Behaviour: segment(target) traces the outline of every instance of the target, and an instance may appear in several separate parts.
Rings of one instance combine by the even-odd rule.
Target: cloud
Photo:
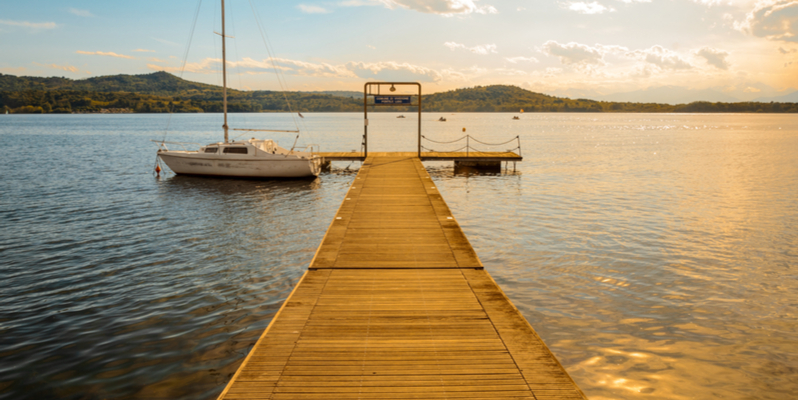
[[[725,59],[730,55],[727,51],[716,49],[709,47],[704,47],[693,51],[693,55],[694,54],[703,58],[711,65],[723,70],[727,70],[731,64]]]
[[[180,44],[170,41],[163,39],[152,37],[152,39],[164,44],[175,46],[181,46]]]
[[[364,79],[371,79],[387,81],[409,81],[438,82],[442,80],[442,74],[435,70],[406,63],[399,63],[391,61],[392,62],[363,63],[365,62],[350,62],[346,64],[346,68],[359,78]]]
[[[492,71],[494,74],[508,76],[524,76],[528,75],[528,72],[516,69],[501,68],[497,68]]]
[[[797,53],[798,51],[798,49],[789,49],[789,50],[782,48],[784,47],[779,47],[778,51],[782,54],[786,54]]]
[[[464,15],[473,13],[484,14],[494,14],[498,13],[497,9],[492,6],[479,6],[475,4],[476,0],[380,0],[386,7],[392,9],[401,8],[408,9],[420,12],[440,15],[448,17],[455,15]]]
[[[135,52],[155,52],[155,50],[141,49],[136,49],[131,51]]]
[[[301,4],[297,6],[303,13],[314,14],[319,14],[330,13],[331,11],[319,6],[307,5]]]
[[[72,14],[79,16],[86,17],[94,17],[94,16],[90,11],[73,8],[69,8],[68,11]]]
[[[33,22],[23,21],[0,20],[0,25],[4,25],[24,27],[28,28],[37,29],[52,29],[56,28],[57,24],[53,22],[31,23]]]
[[[588,65],[605,65],[603,58],[605,52],[602,46],[591,47],[587,45],[572,42],[565,44],[561,44],[555,41],[551,40],[543,44],[542,52],[545,54],[558,57],[562,64],[583,66]]]
[[[746,20],[733,24],[737,29],[745,33],[770,40],[777,40],[791,42],[797,42],[798,0],[766,0],[758,3],[747,15]]]
[[[346,7],[369,6],[373,6],[382,4],[381,0],[349,0],[345,1],[341,1],[337,3],[338,6],[342,7]]]
[[[443,44],[449,48],[453,51],[457,48],[465,49],[477,54],[486,55],[490,53],[497,53],[497,46],[494,44],[480,45],[472,47],[467,47],[466,45],[453,42],[447,42]]]
[[[77,73],[80,71],[77,67],[67,65],[63,66],[55,64],[42,64],[35,62],[31,63],[38,66],[62,70],[70,72]]]
[[[131,56],[125,55],[123,55],[112,52],[108,52],[98,51],[93,52],[81,51],[80,50],[75,52],[78,54],[91,55],[97,55],[114,57],[119,58],[130,59],[134,59],[136,58]]]
[[[26,67],[9,67],[7,68],[0,68],[0,72],[2,72],[14,74],[20,74],[24,73],[27,69]]]
[[[682,58],[679,54],[664,48],[658,45],[655,45],[648,49],[640,50],[636,50],[626,53],[626,56],[636,59],[645,61],[657,66],[662,69],[678,70],[683,69],[691,69],[692,67],[689,63]]]
[[[627,4],[636,3],[649,3],[653,1],[651,0],[617,0]]]
[[[147,59],[147,61],[154,62],[158,62],[163,63],[167,61],[163,60],[153,57],[151,57]]]
[[[523,57],[520,56],[516,57],[505,58],[506,62],[507,61],[515,64],[519,62],[532,62],[537,63],[539,62],[536,58],[532,57]]]
[[[582,14],[601,14],[605,12],[614,12],[615,10],[598,3],[596,0],[591,3],[583,2],[568,2],[561,5],[572,11],[575,11]]]
[[[377,48],[376,47],[371,45],[366,45],[366,47],[373,50]]]

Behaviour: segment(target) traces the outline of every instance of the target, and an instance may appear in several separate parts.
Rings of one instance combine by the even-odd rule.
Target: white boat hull
[[[317,176],[320,171],[321,158],[317,157],[310,158],[288,157],[277,155],[269,159],[248,157],[206,157],[202,154],[194,152],[166,151],[158,155],[175,174],[252,178],[297,178]]]

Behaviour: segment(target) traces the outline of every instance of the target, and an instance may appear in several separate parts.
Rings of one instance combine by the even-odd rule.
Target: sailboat
[[[298,151],[281,147],[274,141],[267,139],[229,140],[227,114],[227,87],[226,70],[225,1],[221,0],[222,10],[222,66],[223,88],[224,141],[201,146],[197,151],[167,149],[166,144],[175,144],[171,142],[160,141],[157,155],[175,174],[246,178],[297,178],[319,176],[322,159],[310,151]],[[231,129],[235,131],[285,132],[300,132],[293,131],[258,129]]]

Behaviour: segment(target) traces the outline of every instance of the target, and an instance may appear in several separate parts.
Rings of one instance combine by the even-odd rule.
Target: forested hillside
[[[177,112],[222,112],[222,89],[218,86],[186,81],[164,71],[142,75],[117,75],[76,80],[61,78],[20,77],[0,74],[0,108],[11,113],[81,113],[114,112],[158,113]],[[422,99],[423,111],[430,112],[561,112],[744,112],[797,113],[797,103],[719,103],[699,102],[677,105],[646,103],[601,102],[592,100],[560,98],[533,92],[514,86],[494,85],[468,88],[426,95]],[[228,108],[230,112],[270,112],[289,111],[287,97],[293,111],[306,112],[354,112],[363,110],[363,101],[358,92],[301,92],[243,91],[229,89],[228,94]],[[374,107],[372,111],[392,111],[413,112],[417,107]]]

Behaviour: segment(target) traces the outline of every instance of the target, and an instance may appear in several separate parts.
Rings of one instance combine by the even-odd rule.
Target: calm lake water
[[[423,114],[423,135],[442,142],[462,136],[462,129],[486,142],[501,142],[520,135],[525,161],[503,174],[454,175],[451,163],[428,163],[428,169],[488,270],[591,399],[790,399],[798,396],[798,241],[798,115],[524,114],[518,122],[509,114]],[[167,140],[205,143],[221,140],[221,115],[0,115],[0,136],[7,145],[0,160],[0,399],[215,398],[302,275],[340,204],[360,163],[340,163],[314,181],[241,181],[153,175],[156,146],[148,140],[162,138],[168,124]],[[364,116],[357,114],[307,114],[300,126],[310,129],[299,142],[319,144],[324,152],[359,149]],[[370,150],[416,151],[416,115],[370,114]],[[233,127],[294,128],[286,114],[232,115]],[[281,146],[292,145],[292,134],[275,134]],[[426,144],[444,150],[461,146]]]

